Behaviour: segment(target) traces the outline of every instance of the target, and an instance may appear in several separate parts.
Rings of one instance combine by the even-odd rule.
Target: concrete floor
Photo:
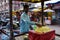
[[[24,40],[23,37],[18,37],[14,38],[17,40]],[[60,40],[60,37],[59,36],[55,36],[55,40]]]
[[[58,35],[57,37],[56,35],[55,40],[60,40],[60,37]]]
[[[56,34],[60,35],[60,25],[47,25],[52,29],[54,29]]]

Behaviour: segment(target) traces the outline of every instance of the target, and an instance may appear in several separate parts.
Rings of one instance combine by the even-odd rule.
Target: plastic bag
[[[1,34],[0,35],[2,40],[9,40],[9,37],[7,35]]]

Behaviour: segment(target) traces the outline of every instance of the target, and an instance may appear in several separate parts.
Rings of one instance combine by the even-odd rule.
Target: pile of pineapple
[[[45,33],[51,31],[51,29],[47,26],[43,26],[41,27],[37,27],[35,30],[35,32],[40,33]]]

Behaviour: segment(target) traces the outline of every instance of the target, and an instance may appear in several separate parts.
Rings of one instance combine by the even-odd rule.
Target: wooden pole
[[[44,0],[41,0],[41,4],[42,10],[42,21],[41,19],[42,23],[42,27],[44,24]]]
[[[12,0],[9,0],[9,7],[10,19],[10,40],[15,40],[14,37],[13,31],[13,27],[12,16]]]

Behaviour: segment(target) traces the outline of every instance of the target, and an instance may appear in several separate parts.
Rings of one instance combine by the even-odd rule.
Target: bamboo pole
[[[13,32],[13,25],[12,14],[12,0],[9,0],[9,7],[10,19],[10,40],[15,40]]]
[[[42,26],[44,26],[44,0],[41,0],[41,4],[42,10],[42,16],[41,19],[42,17],[41,23],[42,21]]]

